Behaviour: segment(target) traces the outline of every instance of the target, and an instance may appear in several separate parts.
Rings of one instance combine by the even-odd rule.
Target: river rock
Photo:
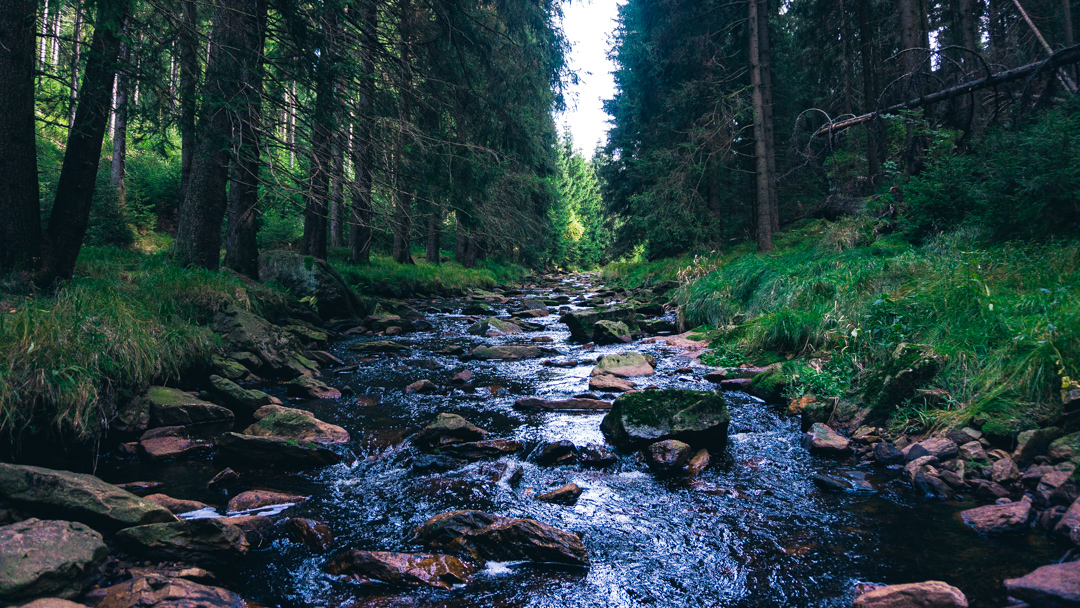
[[[589,389],[593,391],[602,392],[629,392],[634,390],[637,385],[631,381],[611,375],[603,374],[604,375],[593,376],[589,378]]]
[[[221,588],[203,585],[183,578],[158,575],[150,575],[123,582],[109,587],[105,596],[95,608],[247,608],[247,604],[235,593]]]
[[[466,369],[462,371],[455,374],[451,379],[451,383],[455,384],[460,385],[466,384],[472,380],[473,375],[470,369]]]
[[[217,375],[210,375],[210,380],[213,392],[224,404],[241,412],[254,412],[263,406],[275,403],[276,399],[261,391],[245,389],[231,380]]]
[[[414,532],[414,540],[432,548],[464,552],[479,560],[496,561],[527,561],[589,566],[588,552],[578,536],[530,519],[517,519],[493,515],[478,511],[451,511],[434,516]]]
[[[151,523],[176,521],[176,517],[163,507],[102,481],[95,476],[30,466],[0,463],[0,499],[35,514],[78,521],[106,531]]]
[[[436,419],[419,432],[412,440],[414,444],[425,449],[432,449],[455,443],[473,442],[484,439],[488,432],[472,424],[459,415],[447,413],[440,413]]]
[[[958,452],[960,457],[966,460],[977,462],[984,462],[989,459],[982,445],[977,441],[972,441],[958,447]]]
[[[255,436],[229,432],[217,438],[218,456],[227,460],[256,466],[277,465],[289,468],[306,468],[335,465],[342,461],[344,456],[329,445],[313,441],[290,439],[267,436]]]
[[[321,381],[311,377],[305,376],[299,376],[285,384],[288,394],[292,396],[303,397],[309,397],[315,399],[339,399],[342,395],[340,390],[330,386]]]
[[[803,447],[814,453],[829,454],[845,454],[849,452],[850,448],[850,441],[839,434],[823,423],[814,423],[809,430],[803,435],[802,442]]]
[[[293,346],[293,338],[264,319],[252,313],[228,304],[214,316],[215,331],[223,336],[232,347],[234,351],[253,354],[259,364],[256,369],[251,370],[264,376],[271,375],[291,378],[300,375],[310,375],[316,372],[314,364],[290,350]]]
[[[520,304],[524,310],[540,310],[547,311],[547,304],[543,301],[537,298],[525,298],[520,303]]]
[[[351,350],[362,353],[399,353],[411,350],[409,345],[397,342],[383,340],[373,341],[354,344],[348,346]]]
[[[643,354],[635,352],[628,352],[623,354],[606,355],[599,358],[596,366],[591,372],[590,376],[610,375],[625,378],[644,376],[652,376],[655,372],[654,367]]]
[[[1072,538],[1075,534],[1080,536],[1077,532],[1080,528],[1080,499],[1076,499],[1053,528],[1055,533],[1066,538]]]
[[[426,586],[449,591],[455,585],[468,584],[476,570],[474,566],[452,556],[435,554],[413,553],[400,553],[352,550],[341,553],[327,564],[326,569],[330,574],[341,575],[349,575],[362,582],[379,582],[402,587]]]
[[[996,483],[1006,485],[1020,480],[1021,474],[1019,469],[1014,461],[1010,458],[1006,457],[999,460],[992,465],[990,479]]]
[[[617,456],[605,447],[597,444],[588,444],[579,448],[578,460],[582,466],[593,468],[603,468],[615,464],[618,460]]]
[[[904,463],[906,458],[902,451],[898,449],[892,444],[886,441],[882,441],[874,445],[873,453],[875,460],[884,465],[894,465]]]
[[[549,400],[537,398],[524,398],[516,401],[514,405],[515,409],[527,411],[602,411],[611,409],[613,402],[588,398],[574,398],[562,400]]]
[[[988,535],[994,535],[1021,532],[1027,529],[1027,523],[1031,513],[1031,498],[1025,497],[1020,501],[1002,504],[988,505],[963,511],[959,514],[963,522],[981,534]]]
[[[1032,462],[1035,457],[1046,453],[1053,441],[1063,436],[1064,432],[1060,428],[1054,427],[1031,430],[1021,432],[1017,437],[1017,446],[1012,456],[1019,466],[1026,466]]]
[[[190,425],[198,423],[233,420],[235,416],[232,411],[224,407],[200,399],[178,389],[155,386],[148,390],[146,397],[150,404],[150,425],[155,426]]]
[[[230,500],[227,507],[228,512],[248,511],[268,506],[281,505],[306,501],[308,497],[265,490],[250,490],[237,495]]]
[[[1080,562],[1073,561],[1043,566],[1020,578],[1006,579],[1003,584],[1009,595],[1034,607],[1059,608],[1080,606]]]
[[[240,479],[240,474],[230,468],[227,467],[221,471],[208,481],[207,486],[210,489],[226,488],[230,486]]]
[[[523,333],[522,328],[515,323],[495,317],[489,317],[476,323],[468,328],[467,332],[473,335],[494,337],[499,336],[519,334]]]
[[[631,341],[630,330],[625,323],[618,321],[599,320],[594,324],[593,341],[598,345],[602,345],[626,343]]]
[[[341,427],[317,419],[312,413],[305,410],[274,405],[261,407],[255,414],[257,422],[245,429],[244,434],[250,436],[313,442],[330,445],[347,443],[350,439],[348,432]]]
[[[72,601],[53,597],[54,598],[45,598],[37,599],[18,608],[88,608],[83,604],[77,603]]]
[[[437,385],[429,379],[421,379],[406,386],[403,392],[407,394],[426,393],[436,392],[438,389]]]
[[[885,586],[868,592],[857,597],[853,603],[853,608],[968,608],[968,603],[966,597],[959,589],[941,581],[927,581],[918,583]]]
[[[285,521],[284,527],[291,540],[307,547],[317,552],[324,552],[332,546],[333,538],[331,529],[325,522],[304,518],[294,518]]]
[[[674,389],[642,391],[621,396],[614,403],[612,409],[602,420],[601,429],[613,444],[621,449],[636,449],[655,442],[670,439],[675,439],[696,447],[704,447],[713,451],[721,450],[726,443],[729,418],[725,397],[720,393]]]
[[[958,453],[958,448],[956,443],[946,438],[928,438],[914,444],[905,449],[906,458],[910,461],[926,455],[933,456],[936,460],[941,461],[947,460],[956,457]]]
[[[544,445],[540,450],[535,460],[540,466],[552,466],[574,464],[578,462],[578,448],[570,440],[561,440]]]
[[[152,461],[165,461],[184,460],[205,457],[213,452],[213,442],[174,435],[167,435],[140,439],[138,446],[141,454]]]
[[[536,500],[557,504],[566,505],[574,505],[583,492],[579,486],[573,483],[569,483],[559,488],[536,496]]]
[[[319,317],[323,320],[353,318],[364,318],[373,312],[374,306],[371,301],[361,300],[329,263],[324,260],[287,250],[260,251],[259,260],[259,279],[263,281],[274,281],[285,287],[292,295],[298,298],[311,297]]]
[[[6,605],[21,600],[44,596],[72,598],[84,591],[97,576],[108,555],[108,550],[100,534],[81,523],[55,520],[47,521],[32,518],[24,521],[0,527],[0,602]]]
[[[523,444],[518,440],[508,439],[490,439],[479,441],[448,444],[441,447],[440,451],[450,457],[473,461],[496,458],[518,452],[523,448]]]
[[[481,360],[518,360],[522,359],[535,358],[541,356],[541,351],[539,347],[530,345],[510,345],[488,346],[481,345],[470,351],[470,357]]]
[[[206,567],[232,565],[238,557],[248,554],[251,547],[243,529],[222,519],[201,519],[183,520],[171,523],[154,524],[127,528],[117,533],[116,542],[130,552],[153,560],[170,561],[180,561]]]
[[[707,449],[699,450],[688,460],[684,471],[686,476],[693,477],[698,475],[707,468],[710,462],[710,455]]]
[[[636,312],[632,306],[621,306],[598,310],[588,310],[568,312],[560,317],[560,322],[565,323],[570,331],[573,339],[582,342],[594,341],[594,326],[599,320],[620,321],[632,329],[636,327]]]
[[[210,508],[210,506],[199,501],[178,499],[159,493],[146,496],[145,499],[161,506],[167,509],[174,514],[186,513],[203,509]]]
[[[1047,451],[1046,456],[1053,462],[1070,461],[1074,463],[1080,463],[1080,432],[1066,435],[1055,440],[1051,443]]]
[[[688,460],[692,451],[691,446],[678,440],[664,440],[649,445],[644,451],[646,463],[653,472],[658,475],[669,475],[679,471]]]

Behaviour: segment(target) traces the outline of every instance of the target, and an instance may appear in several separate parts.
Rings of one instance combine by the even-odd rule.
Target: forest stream
[[[638,381],[641,386],[709,390],[714,387],[700,377],[706,369],[688,351],[657,341],[598,347],[574,343],[557,314],[530,320],[544,329],[511,336],[477,337],[465,331],[476,319],[460,313],[470,300],[412,301],[434,328],[391,338],[351,336],[332,345],[331,352],[352,365],[323,379],[347,394],[336,400],[292,400],[288,405],[312,411],[320,419],[347,428],[356,462],[301,473],[239,468],[244,489],[262,488],[310,496],[280,515],[326,521],[335,536],[331,550],[321,554],[283,538],[249,555],[225,583],[258,606],[848,606],[863,585],[941,579],[964,590],[973,606],[999,606],[1007,603],[1000,582],[1057,559],[1061,551],[1041,534],[988,539],[963,526],[956,514],[971,502],[930,502],[897,480],[900,470],[811,455],[800,446],[800,423],[777,406],[740,392],[726,392],[731,418],[727,448],[696,478],[655,479],[638,454],[621,453],[614,465],[596,470],[575,465],[544,467],[534,461],[541,445],[567,439],[579,446],[606,443],[599,426],[605,412],[522,412],[513,406],[521,397],[566,398],[587,393],[588,377],[597,356],[631,350],[652,355],[657,361],[656,375]],[[588,568],[488,562],[470,583],[447,591],[366,585],[325,573],[325,563],[342,550],[418,551],[409,541],[411,532],[435,514],[458,509],[478,509],[499,515],[530,518],[581,535],[592,565]],[[495,465],[481,460],[440,474],[416,470],[421,455],[407,438],[442,412],[456,413],[491,433],[489,437],[521,440],[525,449]],[[209,461],[154,464],[111,453],[104,458],[97,474],[110,483],[159,480],[170,496],[223,505],[226,495],[205,485],[222,467]],[[441,353],[447,346],[528,342],[542,335],[552,339],[547,357],[513,361],[466,361]],[[820,472],[865,479],[874,490],[834,493],[819,489],[810,478]],[[590,276],[571,276],[520,296],[551,297],[553,289],[590,295]],[[584,489],[573,507],[537,501],[534,496],[571,482]],[[408,351],[357,358],[356,343],[387,338],[408,346]],[[422,378],[431,379],[441,390],[430,394],[406,394],[402,388]],[[451,377],[466,368],[473,373],[471,383],[453,388]],[[205,510],[181,516],[186,518],[221,516]],[[573,368],[542,364],[578,359]],[[496,307],[500,315],[517,300]],[[521,467],[520,479],[505,473]]]

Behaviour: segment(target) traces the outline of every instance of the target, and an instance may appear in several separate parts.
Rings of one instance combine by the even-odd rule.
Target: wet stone
[[[537,463],[542,466],[553,466],[570,464],[574,464],[579,461],[578,449],[571,441],[565,440],[559,441],[547,444],[540,448],[539,453],[535,459]]]
[[[963,522],[981,534],[990,535],[995,535],[1021,532],[1027,529],[1027,523],[1031,513],[1031,501],[1026,497],[1020,501],[997,505],[989,505],[964,511],[960,515]]]
[[[229,512],[248,511],[264,507],[302,502],[308,500],[306,496],[295,495],[265,490],[250,490],[237,495],[230,500],[227,507]]]
[[[186,513],[208,508],[210,506],[199,501],[178,499],[164,494],[151,494],[144,498],[167,509],[174,514]]]
[[[203,585],[183,578],[155,575],[151,575],[119,583],[107,589],[105,596],[96,608],[242,608],[247,605],[238,595],[225,589]]]
[[[455,557],[446,555],[415,553],[394,553],[388,552],[351,550],[338,555],[326,565],[326,569],[330,574],[341,575],[349,575],[360,582],[375,583],[382,583],[395,586],[408,587],[424,586],[438,589],[449,590],[455,585],[469,583],[476,570],[474,566]]]
[[[1010,596],[1026,602],[1033,606],[1061,607],[1070,606],[1080,606],[1080,562],[1074,561],[1043,566],[1020,578],[1006,579],[1003,584]]]
[[[523,450],[523,445],[519,440],[505,439],[491,439],[474,442],[467,442],[444,445],[439,448],[441,452],[452,457],[472,461],[497,458]]]
[[[849,453],[850,448],[850,444],[849,440],[838,434],[825,424],[819,423],[814,423],[809,430],[804,435],[802,441],[803,446],[810,451],[816,453],[833,455]]]
[[[658,475],[670,475],[680,470],[689,458],[692,452],[691,446],[683,442],[675,440],[666,440],[650,444],[645,451],[646,463],[653,472]]]
[[[316,552],[323,552],[329,549],[333,543],[332,532],[327,523],[305,518],[291,518],[285,522],[284,527],[291,540],[303,545]]]
[[[903,452],[890,443],[885,441],[877,443],[874,447],[873,452],[875,460],[884,465],[893,465],[905,463],[906,458]]]
[[[926,582],[886,586],[868,592],[857,597],[853,603],[853,608],[968,608],[968,603],[966,597],[959,589],[940,581],[926,581]]]
[[[536,496],[536,500],[551,503],[565,505],[572,505],[576,503],[583,491],[577,484],[569,483],[559,488]]]
[[[579,460],[581,465],[585,467],[596,468],[603,468],[613,465],[618,462],[617,456],[604,446],[596,444],[589,444],[579,449]]]

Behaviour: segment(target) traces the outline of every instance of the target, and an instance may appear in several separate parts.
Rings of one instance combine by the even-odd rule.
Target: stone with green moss
[[[560,322],[565,323],[570,331],[573,339],[586,342],[593,340],[595,324],[602,320],[623,322],[631,330],[637,329],[636,314],[633,306],[618,306],[609,308],[577,311],[568,312],[560,317]]]
[[[300,376],[285,384],[290,395],[300,397],[308,397],[316,399],[336,399],[341,398],[342,394],[339,390],[324,383],[316,379],[306,376]]]
[[[253,412],[263,406],[273,403],[274,399],[269,395],[261,391],[245,389],[229,379],[212,374],[209,379],[214,393],[225,404],[240,411]]]
[[[98,578],[109,552],[100,534],[81,523],[65,521],[46,521],[33,518],[0,527],[0,602],[4,605],[16,605],[36,597],[76,598]],[[52,599],[57,604],[78,605]]]
[[[889,358],[870,372],[863,382],[862,394],[865,405],[870,408],[870,420],[878,420],[888,418],[897,407],[916,396],[917,390],[927,385],[939,372],[945,360],[928,345],[901,343],[894,350]]]
[[[230,463],[241,463],[253,466],[278,466],[290,469],[300,469],[334,465],[339,463],[348,455],[335,446],[318,442],[267,436],[256,436],[229,432],[217,438],[218,449],[217,456]]]
[[[351,345],[349,349],[362,353],[396,353],[410,350],[409,345],[397,342],[385,340],[378,340],[376,341],[364,342]]]
[[[479,346],[475,348],[470,352],[470,356],[476,359],[485,360],[514,360],[531,358],[535,358],[541,356],[541,351],[537,346],[519,345],[501,345],[497,346]]]
[[[236,559],[245,555],[250,551],[250,545],[243,530],[237,526],[218,519],[211,518],[186,520],[175,522],[132,527],[121,531],[116,536],[116,542],[128,552],[157,561],[176,561],[203,566],[227,566],[235,563]]]
[[[249,376],[249,371],[245,366],[238,362],[215,355],[211,358],[211,366],[217,375],[233,381],[240,380]]]
[[[599,345],[626,343],[630,342],[631,338],[629,327],[624,323],[620,321],[598,320],[593,327],[593,341]]]
[[[522,328],[515,323],[495,317],[489,317],[470,326],[467,331],[472,335],[485,336],[493,336],[510,335],[523,333]]]
[[[654,374],[655,358],[650,363],[649,356],[636,352],[623,353],[603,356],[598,359],[597,364],[590,375],[594,377],[605,375],[610,375],[624,378],[644,376],[650,376]]]
[[[317,346],[322,346],[328,343],[329,337],[326,332],[311,328],[303,325],[293,324],[281,327],[303,344],[313,344]]]
[[[1080,432],[1075,432],[1056,439],[1050,444],[1046,456],[1053,462],[1058,462],[1069,461],[1080,466]]]
[[[624,395],[615,400],[611,410],[602,421],[601,430],[612,443],[622,449],[636,449],[655,442],[673,439],[684,442],[696,448],[705,448],[714,453],[726,444],[728,426],[730,419],[724,395],[720,392],[668,389],[664,390],[648,390]]]
[[[260,252],[259,261],[259,278],[265,281],[273,281],[281,285],[293,295],[299,298],[314,297],[313,302],[318,314],[324,321],[336,318],[362,318],[370,314],[375,306],[373,301],[359,298],[332,266],[324,260],[302,255],[294,251],[277,250]]]
[[[158,386],[149,387],[146,397],[150,404],[150,421],[152,426],[169,426],[188,425],[200,423],[232,420],[236,417],[231,410],[221,406],[198,398],[178,389]]]
[[[313,413],[303,410],[276,405],[267,405],[254,412],[258,422],[245,429],[244,434],[251,436],[290,439],[330,444],[340,444],[347,443],[350,437],[347,431],[339,426],[327,423],[314,417]]]

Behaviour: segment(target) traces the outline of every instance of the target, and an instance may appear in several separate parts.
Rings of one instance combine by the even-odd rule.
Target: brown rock
[[[155,503],[165,508],[175,514],[184,513],[209,508],[209,505],[198,501],[177,499],[160,493],[146,496],[145,499]]]
[[[578,462],[578,449],[571,441],[565,440],[549,443],[541,448],[539,453],[536,458],[536,462],[542,466],[551,466],[571,464]]]
[[[530,411],[602,411],[611,410],[612,402],[603,400],[584,398],[574,398],[563,400],[548,400],[537,398],[524,398],[516,401],[514,405],[515,409]]]
[[[959,447],[959,456],[967,460],[980,462],[984,462],[989,459],[982,445],[977,441],[971,441],[965,444],[964,444]]]
[[[850,442],[845,438],[834,431],[826,425],[821,423],[814,423],[811,427],[809,431],[804,434],[802,441],[803,446],[810,451],[825,454],[840,454],[847,453],[850,449]]]
[[[138,445],[142,454],[152,461],[159,461],[180,460],[203,457],[213,452],[213,443],[206,441],[173,436],[167,436],[141,440]]]
[[[181,578],[154,575],[123,582],[108,588],[108,592],[96,608],[246,608],[245,602],[233,592],[220,588],[203,585]]]
[[[803,395],[790,401],[787,407],[787,414],[792,416],[801,414],[802,411],[809,405],[818,401],[813,395]]]
[[[316,399],[336,399],[341,398],[342,394],[339,390],[309,376],[301,375],[286,384],[289,396],[308,397]]]
[[[429,393],[436,392],[438,389],[437,385],[429,379],[421,379],[406,386],[404,390],[405,394],[422,393]]]
[[[494,439],[474,442],[469,442],[446,445],[441,448],[441,452],[449,456],[473,461],[499,457],[515,453],[523,449],[523,445],[519,440],[505,439]]]
[[[1009,595],[1025,602],[1032,606],[1056,608],[1070,606],[1080,606],[1080,562],[1074,561],[1043,566],[1022,577],[1014,579],[1006,579],[1003,583]]]
[[[326,567],[327,572],[338,575],[349,575],[363,582],[380,582],[396,586],[409,587],[426,586],[447,590],[458,584],[468,584],[476,570],[473,566],[455,557],[435,554],[378,552],[353,550],[338,555]]]
[[[285,524],[285,529],[293,541],[304,545],[317,552],[327,551],[333,542],[332,531],[326,523],[306,518],[291,518]]]
[[[601,375],[597,376],[593,376],[589,378],[589,389],[602,392],[625,392],[634,390],[637,385],[633,382],[611,375]]]
[[[479,560],[502,561],[530,561],[544,563],[558,563],[589,566],[588,552],[578,536],[530,519],[516,519],[492,515],[479,511],[453,511],[437,515],[429,520],[414,532],[414,540],[433,548],[464,551]]]
[[[583,491],[580,487],[573,483],[569,483],[559,488],[536,496],[536,500],[558,504],[567,505],[573,505],[578,499]]]
[[[85,604],[81,604],[67,600],[58,598],[41,598],[20,607],[21,608],[86,608]]]
[[[471,381],[473,375],[470,370],[466,369],[454,375],[451,380],[451,383],[456,384],[465,384]]]
[[[342,427],[325,422],[314,417],[312,413],[305,410],[274,405],[266,405],[256,411],[255,418],[259,421],[244,430],[244,435],[255,437],[266,437],[314,442],[322,444],[343,444],[348,442],[350,437],[347,431]]]
[[[991,470],[991,480],[997,483],[1004,485],[1020,480],[1021,474],[1019,469],[1014,461],[1010,458],[1006,457],[999,460],[992,465]]]
[[[1021,532],[1027,528],[1027,523],[1031,513],[1031,500],[1026,497],[1020,501],[1002,504],[988,505],[960,512],[963,522],[971,527],[981,534],[994,535]]]
[[[692,452],[691,446],[681,441],[675,440],[665,440],[650,444],[644,451],[646,462],[650,469],[657,474],[671,474],[681,469],[689,458]]]
[[[227,508],[229,512],[233,512],[248,511],[268,506],[289,504],[290,503],[299,503],[308,499],[304,496],[288,494],[265,490],[250,490],[242,493],[232,498],[229,502]]]
[[[692,477],[698,475],[707,468],[710,462],[710,453],[705,449],[699,449],[689,460],[685,468],[685,474]]]
[[[968,603],[963,593],[958,589],[943,582],[937,581],[928,581],[919,583],[886,586],[868,592],[856,598],[853,603],[853,608],[967,608]]]

